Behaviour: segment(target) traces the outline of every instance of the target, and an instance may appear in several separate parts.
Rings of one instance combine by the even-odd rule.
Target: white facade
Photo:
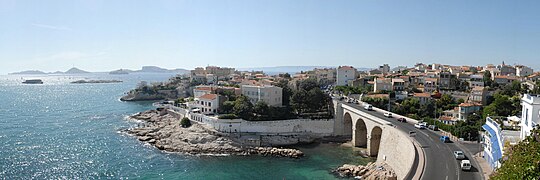
[[[531,75],[533,73],[533,69],[529,67],[525,66],[516,66],[516,75],[520,77],[525,77]]]
[[[521,100],[522,110],[521,127],[521,131],[520,138],[523,139],[527,136],[529,136],[531,131],[535,126],[540,124],[540,96],[538,95],[524,94]]]
[[[282,106],[282,88],[274,86],[259,86],[243,85],[242,87],[241,85],[242,94],[248,97],[250,100],[252,104],[256,104],[258,101],[262,101],[266,103],[270,106]]]
[[[204,114],[214,114],[218,112],[219,104],[219,96],[216,94],[207,94],[197,98],[196,102],[197,106],[196,107],[200,108],[201,113]]]
[[[348,82],[356,79],[356,69],[351,66],[339,66],[337,70],[337,76],[336,85],[339,86],[344,86],[348,85]]]

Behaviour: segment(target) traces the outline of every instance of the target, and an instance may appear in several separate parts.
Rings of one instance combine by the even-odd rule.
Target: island
[[[124,81],[116,80],[80,80],[71,82],[73,84],[89,84],[106,83],[120,83]]]

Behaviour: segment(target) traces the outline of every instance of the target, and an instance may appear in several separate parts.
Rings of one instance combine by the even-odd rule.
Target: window
[[[525,110],[525,117],[524,115],[525,119],[524,117],[525,121],[525,125],[528,126],[528,110],[529,112],[528,108],[525,108],[526,112]]]
[[[208,106],[211,106],[211,102],[208,102]]]

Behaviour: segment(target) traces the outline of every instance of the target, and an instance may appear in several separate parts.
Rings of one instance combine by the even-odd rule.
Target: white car
[[[415,126],[413,127],[420,129],[425,129],[425,127],[422,123],[418,123],[413,125]]]
[[[372,105],[366,104],[368,105],[364,105],[364,109],[370,111],[374,110],[373,109]]]
[[[392,117],[392,113],[386,112],[383,114],[385,117],[391,118]]]
[[[467,171],[469,171],[470,170],[472,166],[469,160],[462,160],[460,164],[461,165],[461,169]]]
[[[463,152],[461,151],[454,151],[454,155],[456,159],[460,160],[465,159],[465,156]]]

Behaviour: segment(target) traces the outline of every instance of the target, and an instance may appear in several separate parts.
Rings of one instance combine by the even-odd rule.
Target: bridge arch
[[[378,154],[381,140],[382,132],[382,128],[378,126],[376,126],[371,130],[370,141],[370,149],[369,147],[370,152],[370,156],[377,156]]]
[[[359,119],[355,121],[354,135],[353,140],[353,145],[356,147],[367,147],[367,128],[366,124],[363,119],[359,118]]]
[[[344,124],[343,135],[348,136],[352,136],[353,128],[352,118],[350,114],[351,113],[346,112],[343,118],[344,118]]]

